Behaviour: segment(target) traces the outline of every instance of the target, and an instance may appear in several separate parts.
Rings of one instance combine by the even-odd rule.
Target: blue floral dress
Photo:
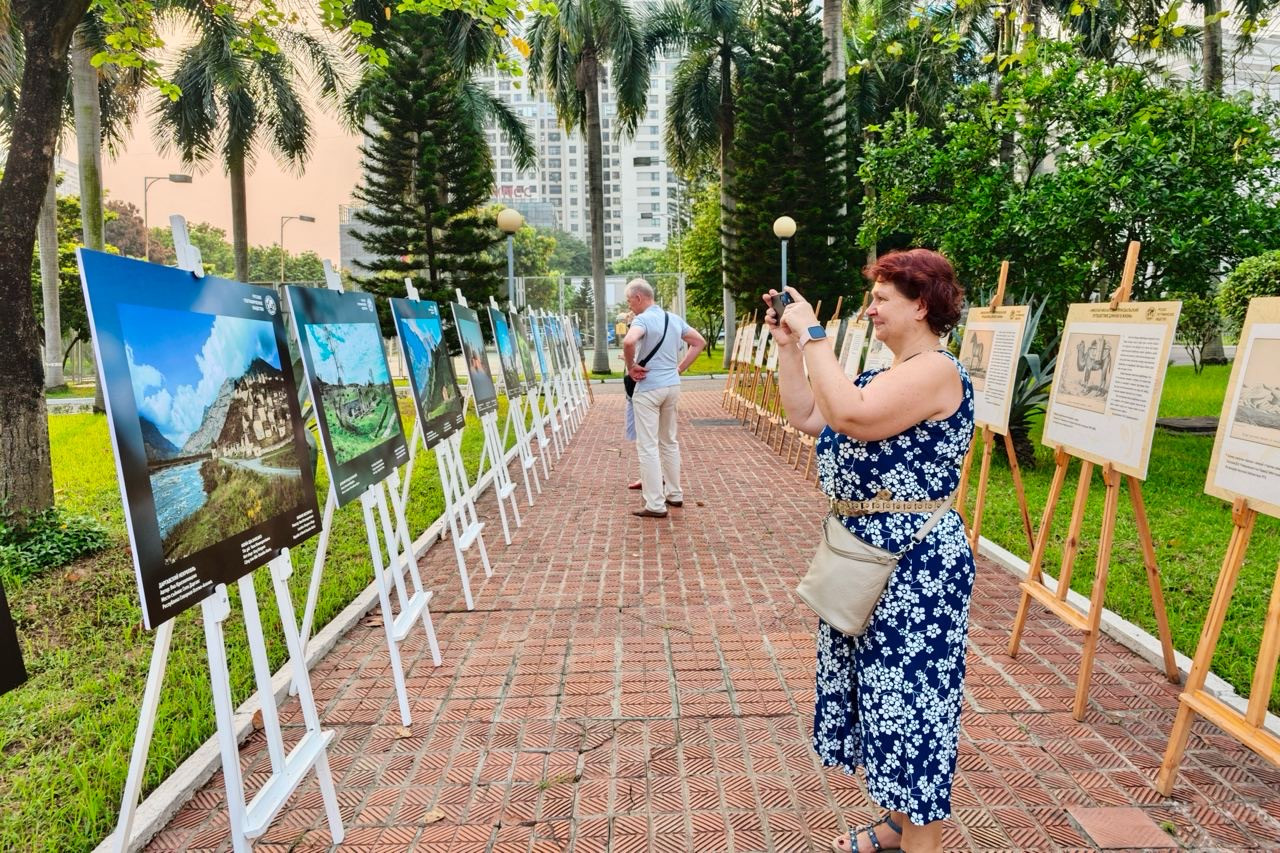
[[[957,754],[969,610],[975,567],[961,518],[954,509],[900,561],[873,615],[867,631],[859,638],[846,637],[820,620],[817,638],[816,700],[813,745],[825,765],[840,767],[851,775],[859,764],[866,768],[868,796],[883,808],[905,812],[917,826],[951,816],[950,795]],[[944,420],[927,420],[894,437],[865,443],[825,428],[817,442],[818,481],[824,493],[841,499],[866,500],[887,489],[895,500],[932,500],[945,498],[956,488],[974,430],[973,390],[967,371],[953,358],[963,386],[963,400],[956,412]],[[883,513],[843,519],[849,529],[869,542],[893,551],[901,550],[929,513]],[[864,388],[881,370],[863,372],[854,384]]]

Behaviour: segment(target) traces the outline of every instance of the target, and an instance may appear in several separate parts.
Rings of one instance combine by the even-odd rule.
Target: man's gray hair
[[[643,278],[635,278],[628,282],[624,289],[624,297],[628,298],[637,292],[643,294],[650,300],[654,299],[655,295],[653,287]]]

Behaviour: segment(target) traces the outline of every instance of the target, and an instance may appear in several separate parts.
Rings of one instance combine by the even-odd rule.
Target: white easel
[[[235,725],[223,623],[231,614],[226,584],[219,584],[214,594],[201,602],[206,644],[229,815],[229,831],[234,852],[248,853],[252,840],[264,834],[275,816],[311,770],[315,771],[332,840],[335,845],[343,840],[344,832],[326,752],[334,732],[321,729],[288,584],[293,568],[287,547],[268,564],[289,655],[293,681],[297,687],[306,733],[300,742],[286,755],[252,574],[240,577],[238,582],[271,768],[270,776],[254,798],[246,804]],[[133,826],[149,748],[152,739],[176,616],[158,626],[116,830],[111,844],[117,853],[131,849]],[[204,277],[199,250],[191,244],[184,217],[170,216],[178,267]]]
[[[569,382],[565,375],[565,369],[548,319],[553,315],[543,311],[542,324],[546,354],[551,366],[551,387],[554,401],[550,410],[554,417],[553,428],[564,432],[562,441],[566,446],[576,428],[574,413],[575,402],[570,395]]]
[[[434,666],[441,666],[442,660],[429,609],[432,592],[424,589],[412,545],[409,539],[403,501],[399,500],[400,486],[398,472],[393,469],[387,478],[369,487],[360,497],[376,584],[383,616],[383,623],[402,725],[411,726],[411,717],[399,647],[419,620],[425,630]],[[337,507],[336,486],[331,479],[323,516],[319,542],[308,589],[301,634],[304,645],[309,642],[334,512]],[[340,276],[326,259],[324,263],[326,287],[339,292],[343,290]],[[390,587],[394,587],[399,613],[393,612]],[[295,329],[300,349],[304,344],[295,317]],[[412,594],[405,585],[404,575],[406,568],[410,576]],[[375,511],[381,523],[381,542],[374,518]],[[388,560],[384,568],[383,546]]]
[[[537,360],[541,376],[538,385],[538,399],[546,411],[535,405],[535,413],[540,434],[544,427],[550,438],[558,460],[563,453],[565,446],[564,437],[560,435],[561,429],[557,398],[555,391],[555,363],[550,354],[545,335],[546,327],[542,323],[539,312],[531,310],[528,316],[530,327],[531,343],[535,348],[535,354],[541,351],[542,357]],[[538,344],[540,340],[543,345],[539,350]],[[535,331],[540,326],[541,332]]]
[[[474,603],[465,556],[465,552],[474,544],[478,547],[486,579],[493,574],[482,532],[485,523],[479,520],[461,454],[460,430],[436,445],[435,454],[445,502],[443,515],[448,524],[467,610],[474,610]],[[399,490],[401,507],[406,507],[414,462],[419,445],[426,449],[422,424],[419,420],[410,439],[409,460],[406,466],[403,488]],[[415,561],[417,556],[406,527],[400,531],[402,544]],[[420,296],[411,279],[405,278],[405,284],[409,300],[420,301]]]
[[[481,423],[484,437],[484,445],[474,481],[479,482],[484,475],[486,462],[491,465],[494,477],[494,489],[503,530],[505,544],[510,545],[512,541],[505,502],[510,501],[511,509],[517,529],[522,526],[518,505],[514,493],[517,485],[510,478],[505,461],[504,444],[498,430],[496,409],[484,415],[479,414],[478,403],[468,381],[469,397],[474,401],[477,415]],[[458,304],[468,308],[468,303],[460,290],[455,290]]]
[[[506,388],[506,370],[500,370],[508,405],[507,419],[502,432],[501,446],[505,448],[507,436],[514,430],[528,504],[532,506],[534,502],[533,491],[530,485],[530,472],[532,469],[532,479],[539,495],[542,491],[536,468],[531,446],[532,433],[526,426],[526,417],[523,404],[525,392],[523,388]],[[491,295],[490,300],[490,308],[501,315],[501,309]],[[514,339],[510,340],[513,352],[515,348]],[[509,338],[514,334],[509,328],[508,332]],[[503,320],[508,321],[504,315]]]

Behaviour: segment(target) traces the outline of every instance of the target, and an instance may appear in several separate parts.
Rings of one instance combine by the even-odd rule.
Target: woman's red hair
[[[954,267],[942,254],[928,249],[915,249],[890,251],[862,271],[870,283],[881,281],[891,284],[904,296],[912,300],[921,299],[926,309],[926,321],[934,333],[940,336],[954,328],[959,323],[964,297],[963,290],[956,277]]]

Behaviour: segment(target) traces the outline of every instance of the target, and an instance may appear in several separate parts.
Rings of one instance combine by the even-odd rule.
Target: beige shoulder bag
[[[934,512],[912,537],[904,549],[895,553],[869,543],[847,529],[833,510],[823,521],[823,537],[806,574],[795,591],[808,606],[833,628],[847,635],[857,637],[864,633],[881,596],[901,557],[926,538],[929,533],[951,507],[955,496],[954,491]],[[885,509],[891,508],[894,502],[882,502]]]

